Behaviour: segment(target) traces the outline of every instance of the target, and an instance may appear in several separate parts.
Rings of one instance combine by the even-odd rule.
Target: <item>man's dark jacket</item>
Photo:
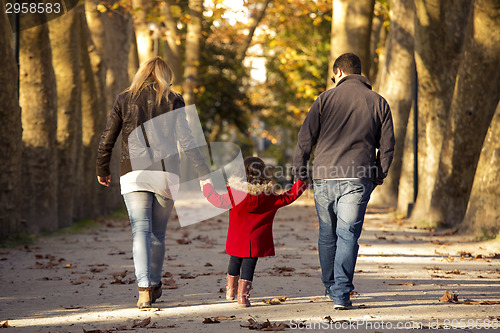
[[[336,87],[322,93],[314,102],[298,134],[298,141],[294,159],[294,174],[301,179],[308,178],[307,163],[315,146],[312,179],[367,178],[378,184],[382,183],[387,174],[393,158],[395,141],[394,137],[392,117],[389,105],[383,97],[371,90],[370,82],[364,76],[353,74],[345,77],[340,80]]]

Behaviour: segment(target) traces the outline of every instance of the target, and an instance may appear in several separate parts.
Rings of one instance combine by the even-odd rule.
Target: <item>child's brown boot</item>
[[[251,287],[252,287],[252,282],[250,281],[240,279],[238,282],[238,294],[237,301],[238,299],[238,304],[243,306],[246,307],[250,307],[251,305],[249,300]]]
[[[229,300],[234,300],[235,298],[236,291],[238,286],[239,275],[237,276],[228,275],[230,274],[228,272],[226,277],[227,281],[226,288],[226,299]]]
[[[138,287],[139,294],[139,298],[137,303],[137,307],[140,309],[145,308],[149,308],[151,307],[153,287]]]

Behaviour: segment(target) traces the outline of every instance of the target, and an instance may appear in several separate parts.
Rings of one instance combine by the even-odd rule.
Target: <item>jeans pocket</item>
[[[351,180],[347,181],[346,189],[342,197],[341,201],[347,203],[360,204],[364,204],[368,202],[370,198],[371,193],[373,189],[373,184],[371,180],[367,179],[361,179],[357,180]]]
[[[329,201],[328,185],[326,180],[315,180],[313,181],[314,191],[314,196],[315,202],[322,206],[326,206],[329,203],[330,199]]]

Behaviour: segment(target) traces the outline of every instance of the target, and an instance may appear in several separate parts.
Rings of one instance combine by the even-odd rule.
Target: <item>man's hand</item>
[[[103,177],[97,176],[97,179],[100,184],[103,185],[107,187],[110,185],[111,179],[111,175],[110,175]]]

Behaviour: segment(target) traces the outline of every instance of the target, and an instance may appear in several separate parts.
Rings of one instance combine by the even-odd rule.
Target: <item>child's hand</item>
[[[203,188],[205,184],[209,184],[213,185],[212,180],[211,182],[211,178],[209,178],[205,180],[201,180],[200,183],[201,189],[203,192]]]

